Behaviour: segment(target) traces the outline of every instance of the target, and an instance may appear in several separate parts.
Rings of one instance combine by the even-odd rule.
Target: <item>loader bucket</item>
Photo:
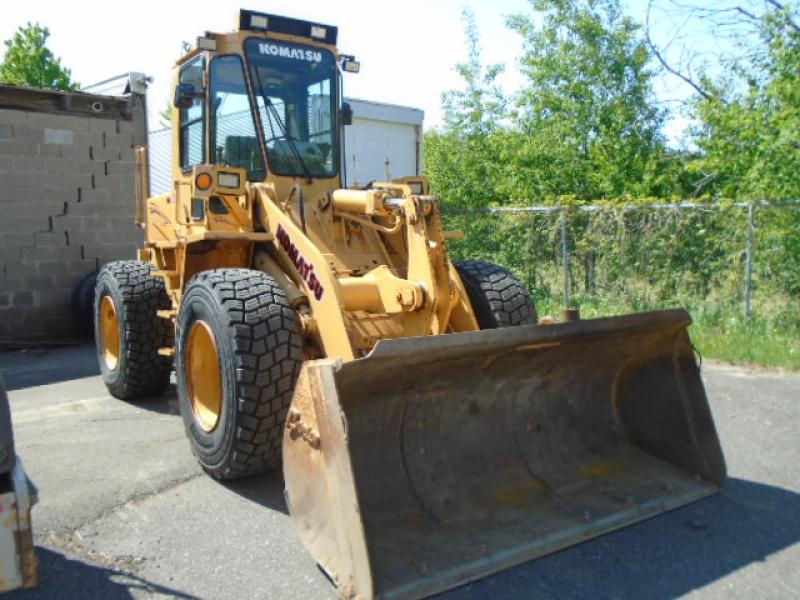
[[[717,491],[726,478],[724,461],[687,331],[692,318],[682,309],[610,318],[383,341],[367,357],[346,363],[328,359],[306,363],[301,374],[283,439],[287,504],[302,540],[344,598],[418,598],[436,593],[692,502]]]

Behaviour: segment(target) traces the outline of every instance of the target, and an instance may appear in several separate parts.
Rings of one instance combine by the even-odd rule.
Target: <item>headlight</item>
[[[228,173],[224,172],[218,174],[218,185],[220,188],[237,189],[240,187],[240,177],[238,173]]]

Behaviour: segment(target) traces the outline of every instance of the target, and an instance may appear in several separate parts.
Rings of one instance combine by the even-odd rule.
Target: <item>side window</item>
[[[180,162],[182,170],[187,170],[198,164],[205,162],[204,126],[204,70],[205,62],[203,58],[199,58],[185,66],[180,72],[179,81],[181,85],[187,84],[192,85],[197,96],[193,98],[191,106],[180,109]]]
[[[249,180],[262,180],[266,175],[261,148],[257,135],[247,89],[244,77],[244,68],[241,58],[237,56],[223,56],[212,59],[210,71],[210,95],[212,115],[212,129],[211,146],[214,150],[216,164],[247,169]]]

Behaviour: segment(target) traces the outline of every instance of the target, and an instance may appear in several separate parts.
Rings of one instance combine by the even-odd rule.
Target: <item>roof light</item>
[[[345,72],[354,73],[359,73],[360,69],[360,62],[352,59],[346,59],[342,61],[342,68]]]
[[[239,30],[245,30],[268,31],[274,33],[279,33],[311,39],[331,45],[336,45],[338,28],[334,26],[321,24],[277,15],[245,10],[241,10],[239,16]]]
[[[250,13],[250,27],[253,29],[263,30],[267,30],[269,22],[268,16],[261,14]]]
[[[217,40],[212,38],[206,37],[197,37],[197,47],[202,50],[213,51],[217,51]]]

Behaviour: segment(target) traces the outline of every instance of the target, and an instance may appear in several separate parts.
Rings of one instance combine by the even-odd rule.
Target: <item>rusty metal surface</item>
[[[716,492],[725,481],[725,465],[687,333],[690,317],[683,309],[603,319],[380,342],[368,357],[344,364],[330,360],[307,363],[292,407],[308,438],[287,429],[284,438],[284,470],[289,508],[303,542],[331,577],[343,597],[416,598],[426,596],[616,529]]]

